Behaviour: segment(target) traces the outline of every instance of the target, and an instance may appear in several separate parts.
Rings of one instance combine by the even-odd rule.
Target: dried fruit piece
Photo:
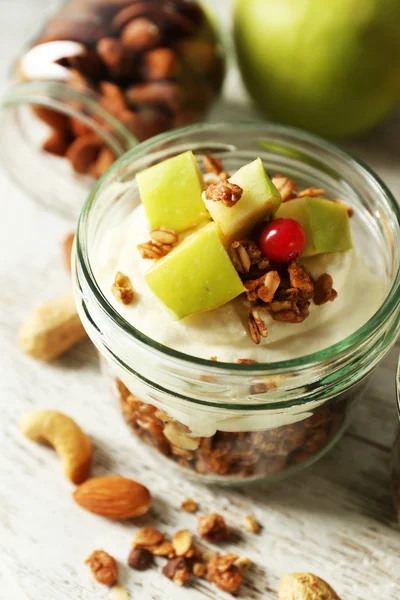
[[[134,292],[131,283],[130,278],[124,274],[122,272],[118,271],[111,289],[114,296],[118,301],[126,305],[131,303],[134,296]]]
[[[195,513],[198,509],[198,505],[192,498],[188,498],[182,502],[181,507],[184,511],[191,513]]]
[[[230,534],[229,530],[227,526],[224,518],[220,515],[216,513],[212,513],[199,517],[198,524],[198,531],[201,536],[205,539],[212,542],[215,541],[219,541],[227,538]]]
[[[41,443],[47,443],[53,447],[62,460],[65,474],[73,483],[79,484],[88,477],[92,461],[92,445],[90,440],[73,419],[60,412],[49,410],[43,410],[30,413],[23,418],[20,424],[20,428],[23,434],[33,441]]]
[[[73,495],[75,501],[83,508],[88,511],[110,519],[123,520],[144,515],[150,507],[151,503],[151,495],[147,488],[139,483],[132,480],[117,476],[101,477],[93,478],[88,480],[77,488]]]
[[[132,569],[142,571],[146,570],[151,567],[154,562],[153,554],[149,550],[145,548],[138,547],[132,549],[129,555],[128,560],[128,564]]]
[[[340,600],[339,596],[336,593],[324,580],[310,573],[292,573],[282,577],[279,590],[279,600]]]
[[[116,561],[113,557],[103,550],[96,550],[86,559],[85,563],[89,565],[95,579],[101,584],[109,586],[113,586],[118,580],[118,566]]]
[[[252,516],[250,515],[246,515],[243,520],[243,524],[245,529],[249,532],[254,534],[258,534],[261,530],[261,526],[259,522]]]
[[[225,555],[218,555],[211,559],[207,565],[207,579],[217,585],[217,587],[226,592],[230,593],[234,593],[238,591],[243,581],[243,577],[239,568],[234,564],[238,557],[236,554],[227,554]]]
[[[144,527],[136,533],[134,540],[133,547],[135,548],[152,546],[160,544],[164,539],[164,534],[157,530],[151,527]]]
[[[162,570],[163,575],[164,575],[176,583],[177,585],[182,586],[190,579],[190,572],[187,565],[185,558],[181,557],[177,557],[169,560]]]

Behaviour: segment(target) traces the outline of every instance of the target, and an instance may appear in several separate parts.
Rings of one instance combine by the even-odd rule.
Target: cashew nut
[[[44,410],[30,413],[23,418],[20,424],[20,428],[23,434],[33,441],[41,443],[46,443],[52,446],[56,451],[62,460],[65,474],[73,483],[78,484],[87,479],[90,470],[92,459],[92,444],[88,437],[75,422],[75,421],[63,413],[51,410]]]

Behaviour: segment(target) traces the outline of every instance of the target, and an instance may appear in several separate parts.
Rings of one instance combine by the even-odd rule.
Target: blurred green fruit
[[[396,107],[400,100],[400,0],[235,0],[234,33],[239,63],[244,80],[255,101],[268,117],[331,137],[344,137],[360,133],[375,126]]]

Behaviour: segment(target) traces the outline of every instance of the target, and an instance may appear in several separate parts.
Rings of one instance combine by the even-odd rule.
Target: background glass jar
[[[348,423],[354,403],[362,395],[367,376],[392,346],[399,329],[400,241],[399,208],[388,190],[368,169],[340,150],[324,141],[299,131],[263,122],[194,126],[159,136],[142,144],[121,158],[95,186],[83,210],[78,227],[74,273],[77,307],[85,327],[105,360],[126,421],[138,437],[187,471],[215,481],[233,481],[282,477],[312,463],[329,449],[340,436]],[[357,246],[369,264],[387,282],[387,296],[381,308],[364,326],[341,342],[317,353],[292,360],[268,364],[231,364],[198,359],[170,349],[148,338],[125,321],[107,301],[98,286],[93,269],[96,248],[103,242],[105,232],[125,219],[139,201],[134,174],[150,165],[190,148],[198,155],[209,153],[223,160],[225,169],[230,172],[257,156],[261,157],[269,173],[283,173],[298,182],[300,189],[313,185],[327,189],[328,197],[340,197],[354,207],[352,226]]]
[[[224,73],[224,61],[216,29],[198,2],[193,0],[70,0],[61,4],[61,8],[49,18],[35,39],[17,60],[14,74],[17,81],[24,82],[11,88],[2,101],[2,107],[8,109],[2,119],[2,154],[12,174],[27,188],[43,201],[45,195],[38,172],[48,179],[54,169],[57,176],[71,175],[68,165],[60,165],[53,157],[66,157],[74,172],[84,181],[88,175],[91,179],[84,188],[85,195],[93,179],[105,172],[115,159],[135,144],[167,130],[199,121],[220,90]],[[81,208],[79,190],[71,197],[71,185],[77,187],[76,183],[67,183],[68,191],[63,190],[59,180],[58,186],[47,186],[47,190],[56,187],[59,201],[51,194],[51,204],[68,210],[70,203]],[[51,154],[53,159],[40,166],[37,154],[40,149],[47,155]],[[26,111],[27,105],[34,106],[34,117]],[[28,165],[36,165],[25,170],[24,156]]]
[[[394,494],[395,508],[397,512],[398,517],[400,520],[400,429],[399,426],[393,448],[392,457],[392,478]],[[399,419],[400,419],[400,357],[399,359],[398,366],[396,376],[396,397],[397,407]]]

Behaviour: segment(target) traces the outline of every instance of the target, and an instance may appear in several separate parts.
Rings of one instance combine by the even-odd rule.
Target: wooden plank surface
[[[280,576],[294,570],[310,570],[327,579],[345,600],[398,600],[400,596],[400,536],[395,519],[390,486],[391,447],[397,425],[394,397],[394,375],[399,349],[398,345],[372,375],[370,387],[357,411],[354,423],[339,445],[324,459],[305,472],[278,485],[233,489],[203,486],[180,478],[135,443],[122,421],[99,372],[96,354],[87,341],[53,364],[43,365],[23,356],[15,345],[18,325],[31,306],[64,291],[69,281],[63,269],[60,242],[74,225],[64,217],[43,210],[13,186],[0,171],[0,200],[5,210],[0,223],[0,372],[0,600],[85,600],[110,598],[110,593],[93,582],[83,562],[90,550],[102,546],[124,563],[137,525],[153,523],[170,533],[186,526],[194,531],[197,517],[178,510],[182,499],[190,496],[198,499],[202,512],[215,511],[225,515],[229,524],[239,530],[243,514],[253,513],[264,526],[261,536],[239,535],[226,548],[247,556],[255,562],[239,597],[251,600],[275,600]],[[150,487],[155,499],[151,514],[135,523],[113,524],[84,512],[71,502],[72,486],[63,477],[58,459],[50,450],[32,445],[18,434],[17,423],[22,414],[34,408],[57,408],[77,419],[92,436],[95,447],[95,474],[116,473],[137,478]],[[182,590],[164,578],[157,568],[142,574],[122,567],[122,581],[130,590],[132,600],[221,600],[228,597],[207,582],[197,581],[190,588]],[[400,153],[400,119],[396,117],[363,139],[349,144],[350,149],[373,165],[400,199],[400,179],[397,169]],[[46,0],[0,0],[0,75],[4,84],[8,63],[47,4]],[[228,80],[224,99],[214,111],[210,118],[249,118],[256,114],[249,107],[234,70]],[[226,21],[229,2],[220,0],[217,7]]]

